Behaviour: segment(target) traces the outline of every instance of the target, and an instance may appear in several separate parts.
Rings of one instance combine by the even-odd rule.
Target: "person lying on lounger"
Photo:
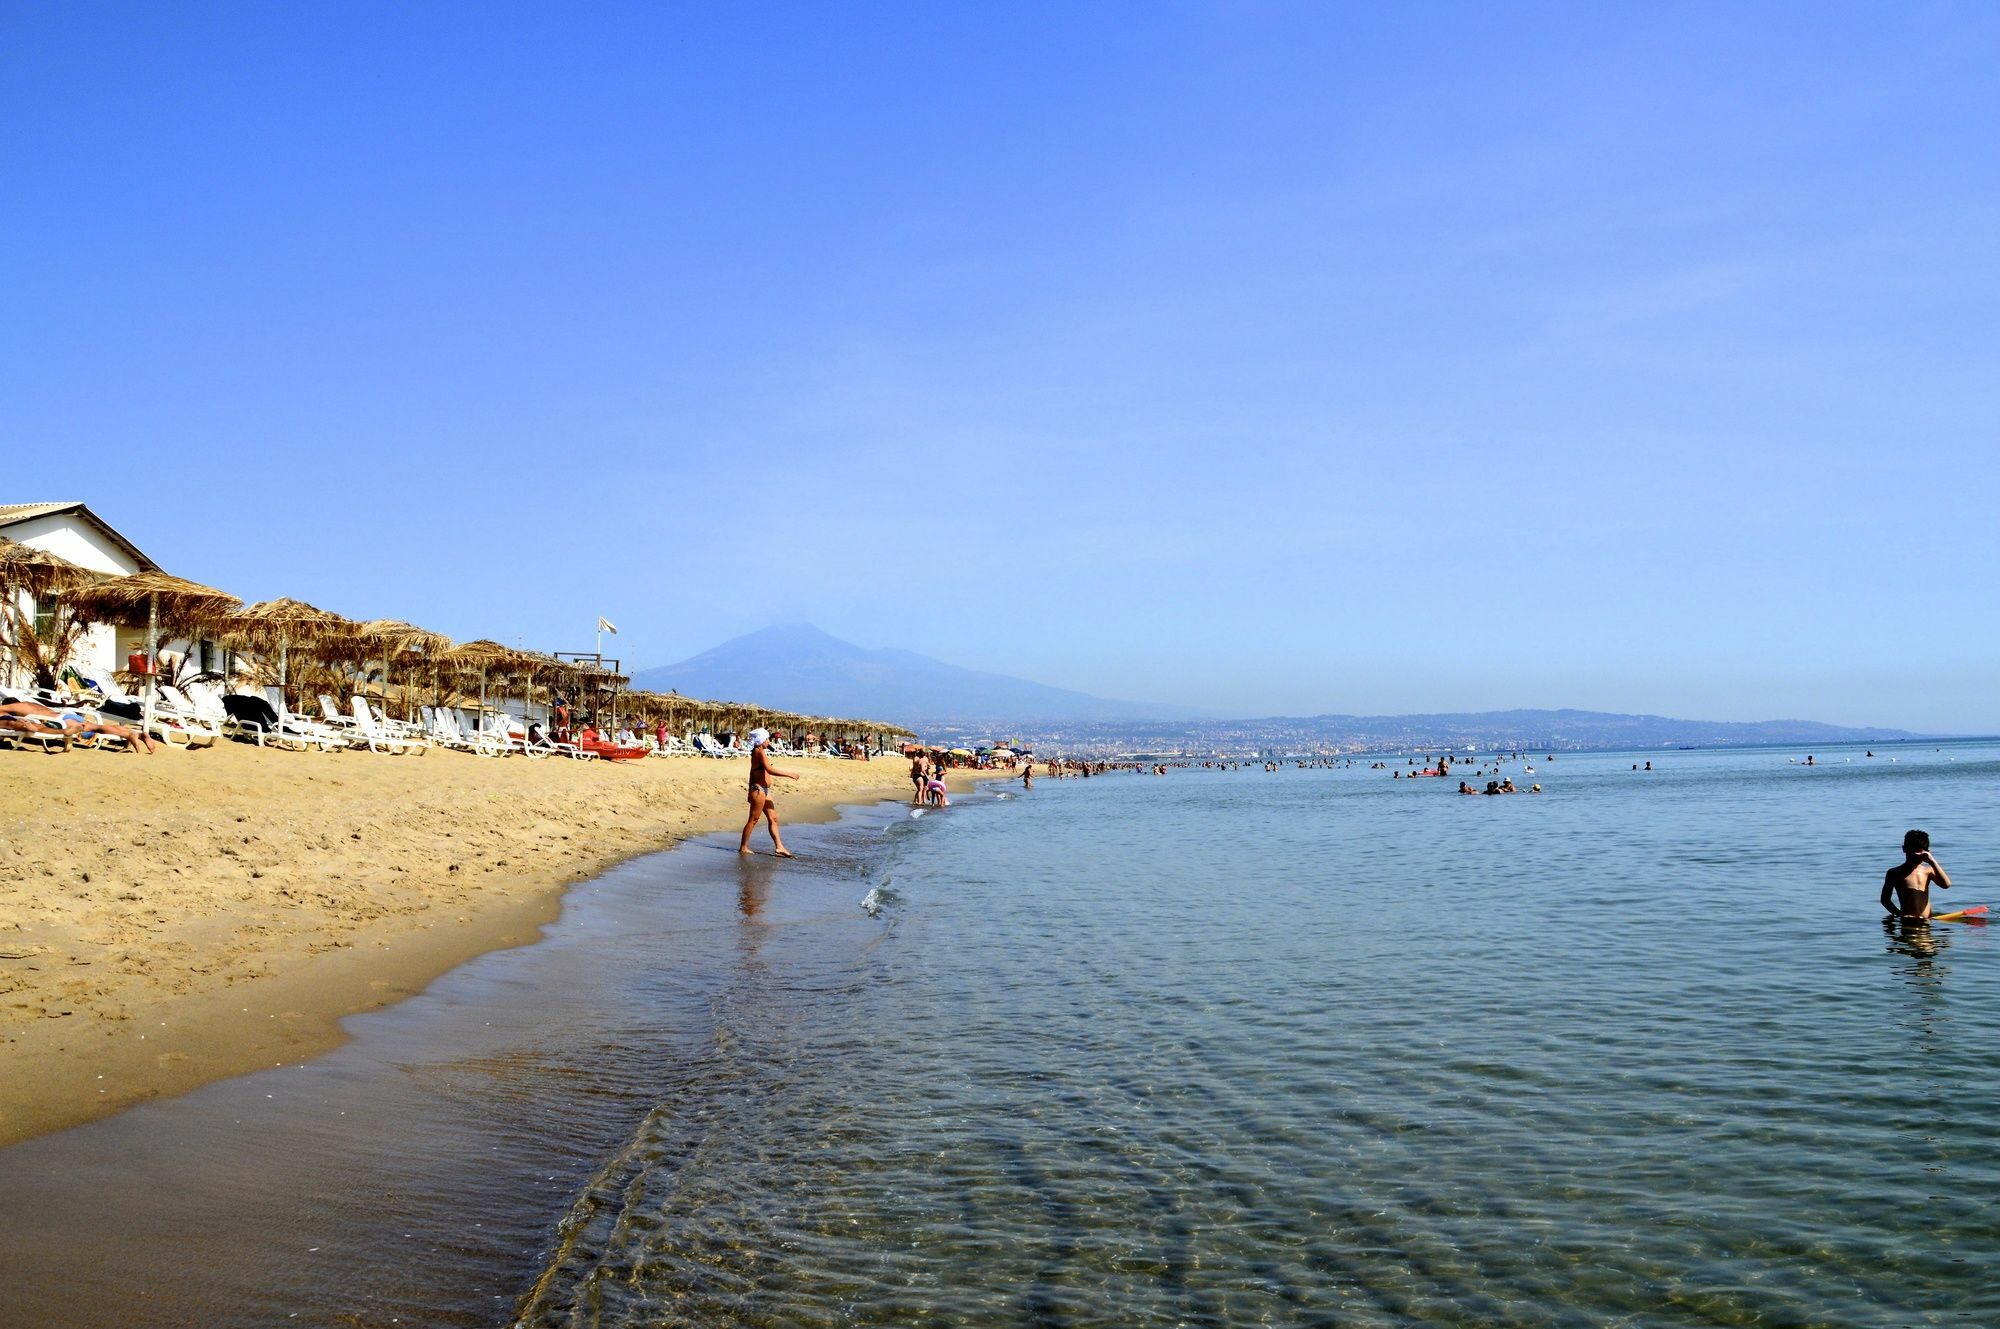
[[[76,710],[57,710],[34,702],[15,700],[0,705],[0,727],[23,733],[58,731],[64,735],[66,751],[81,737],[95,738],[104,735],[123,740],[129,750],[136,751],[141,745],[150,754],[154,748],[147,734]]]

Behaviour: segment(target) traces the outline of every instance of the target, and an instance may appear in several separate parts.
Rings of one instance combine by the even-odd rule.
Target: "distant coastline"
[[[1900,729],[1851,727],[1794,719],[1747,722],[1689,720],[1660,716],[1572,710],[1513,710],[1509,711],[1378,716],[1328,715],[1178,722],[1118,720],[995,723],[991,721],[924,721],[924,732],[948,738],[989,736],[1021,741],[1036,749],[1087,755],[1127,752],[1171,752],[1196,756],[1375,755],[1416,750],[1468,752],[1533,751],[1565,752],[1786,747],[1796,745],[1882,744],[1957,741],[1973,736],[1924,734]]]

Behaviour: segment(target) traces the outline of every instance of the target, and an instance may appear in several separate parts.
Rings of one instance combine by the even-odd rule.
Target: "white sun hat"
[[[748,737],[752,746],[764,744],[769,738],[769,731],[762,728],[752,729]]]

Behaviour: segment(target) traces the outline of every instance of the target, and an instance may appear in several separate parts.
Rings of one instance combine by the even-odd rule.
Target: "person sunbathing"
[[[106,735],[124,741],[128,751],[136,751],[141,745],[149,755],[153,752],[153,743],[144,732],[119,725],[79,710],[59,710],[30,701],[16,700],[0,704],[0,726],[15,732],[30,733],[45,733],[54,728],[65,736],[65,751],[70,749],[78,738],[94,739]]]

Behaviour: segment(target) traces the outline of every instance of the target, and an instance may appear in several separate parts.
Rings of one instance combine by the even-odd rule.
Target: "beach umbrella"
[[[451,647],[440,654],[442,660],[457,667],[478,670],[480,678],[480,703],[482,714],[486,708],[486,686],[489,671],[497,669],[503,672],[519,667],[520,663],[528,658],[525,653],[488,639],[480,639]]]
[[[45,550],[0,536],[0,590],[26,593],[37,598],[70,592],[103,580],[105,575],[81,567]]]
[[[384,705],[387,709],[391,656],[421,656],[435,661],[439,654],[453,646],[449,638],[401,620],[383,618],[360,624],[356,634],[371,643],[379,651],[383,666]],[[406,686],[405,719],[410,715]]]
[[[0,536],[0,630],[0,644],[7,647],[10,658],[20,658],[24,634],[32,633],[33,627],[18,603],[17,597],[24,593],[39,602],[101,581],[104,575],[81,567],[45,550]]]
[[[231,616],[242,602],[231,594],[159,571],[143,571],[125,576],[108,577],[72,592],[70,599],[78,611],[97,621],[123,626],[146,623],[148,672],[142,722],[150,730],[155,705],[159,638],[163,628],[191,637]]]
[[[323,647],[335,643],[352,645],[361,625],[344,617],[289,597],[260,602],[230,616],[222,626],[223,639],[234,648],[240,647],[262,654],[276,653],[278,664],[278,685],[289,703],[289,658],[292,647]]]

